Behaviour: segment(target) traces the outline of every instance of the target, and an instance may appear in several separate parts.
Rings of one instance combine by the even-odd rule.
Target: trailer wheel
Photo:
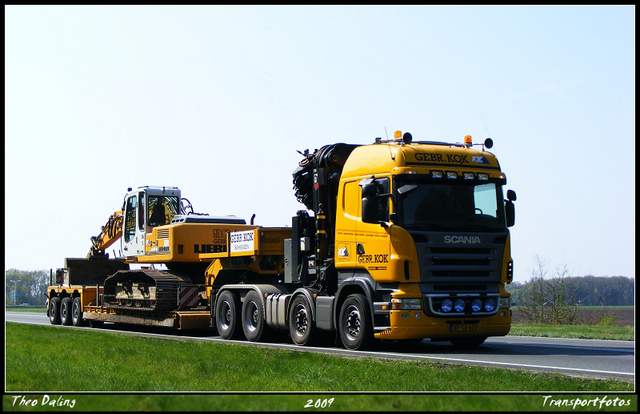
[[[62,325],[68,326],[72,325],[72,311],[73,301],[70,297],[66,297],[62,299],[60,310],[61,320]]]
[[[54,325],[59,325],[61,322],[60,311],[61,303],[61,299],[57,296],[50,299],[49,304],[49,313],[50,323]]]
[[[223,339],[228,339],[237,338],[239,331],[239,327],[237,321],[237,310],[239,307],[239,301],[236,295],[229,291],[223,291],[218,298],[216,302],[216,313],[215,311],[216,327],[218,332]]]
[[[77,297],[73,299],[72,311],[72,320],[73,326],[79,327],[84,325],[82,306],[82,305],[80,297]]]
[[[265,324],[265,312],[263,300],[257,292],[252,290],[245,297],[242,309],[242,326],[245,336],[250,341],[255,342],[263,338],[268,328]]]
[[[304,295],[299,295],[293,300],[289,314],[289,329],[290,335],[294,343],[298,345],[310,345],[314,342],[316,330],[316,328],[311,315],[311,307]]]
[[[341,307],[339,322],[339,333],[343,344],[346,348],[356,350],[365,348],[373,341],[373,335],[369,312],[365,296],[361,294],[351,294],[345,301]]]

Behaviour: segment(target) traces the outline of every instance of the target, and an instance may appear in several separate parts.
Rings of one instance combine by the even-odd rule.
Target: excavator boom
[[[91,237],[91,241],[92,245],[87,258],[101,257],[105,257],[105,250],[118,240],[119,240],[122,235],[124,212],[120,210],[111,215],[98,236]]]

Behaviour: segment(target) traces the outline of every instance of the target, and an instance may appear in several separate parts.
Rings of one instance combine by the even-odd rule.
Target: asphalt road
[[[278,343],[250,343],[246,341],[225,341],[209,332],[199,331],[176,332],[165,329],[138,327],[110,324],[105,324],[101,331],[109,331],[148,336],[172,337],[177,335],[198,340],[242,343],[252,346],[274,347],[299,351],[331,353],[331,354],[415,360],[430,360],[461,364],[469,364],[514,369],[521,369],[541,372],[557,372],[562,374],[595,378],[615,378],[635,381],[635,343],[631,341],[543,338],[509,336],[489,338],[482,346],[472,350],[462,350],[454,347],[447,342],[432,342],[425,340],[415,345],[400,347],[397,342],[379,342],[372,351],[350,351],[338,346],[312,347],[299,347],[285,339]],[[27,312],[6,312],[5,321],[41,325],[51,325],[45,314]],[[59,329],[93,329],[65,327]]]

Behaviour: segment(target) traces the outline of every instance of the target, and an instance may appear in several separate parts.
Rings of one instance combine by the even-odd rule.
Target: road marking
[[[543,370],[546,369],[556,371],[569,371],[612,375],[635,376],[635,372],[630,373],[598,370],[593,370],[565,367],[557,367],[540,365],[522,364],[502,362],[485,361],[468,359],[427,356],[420,356],[402,355],[406,358],[417,359],[431,359],[446,362],[452,361],[466,363],[472,363],[482,365],[490,365],[505,366],[521,368],[527,368]],[[379,353],[371,353],[371,356],[376,356],[389,355],[389,358],[398,358],[398,355],[377,352]]]

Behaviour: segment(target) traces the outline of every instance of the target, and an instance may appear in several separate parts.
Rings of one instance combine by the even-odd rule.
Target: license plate
[[[451,324],[450,327],[450,332],[476,332],[479,325],[475,324]]]

